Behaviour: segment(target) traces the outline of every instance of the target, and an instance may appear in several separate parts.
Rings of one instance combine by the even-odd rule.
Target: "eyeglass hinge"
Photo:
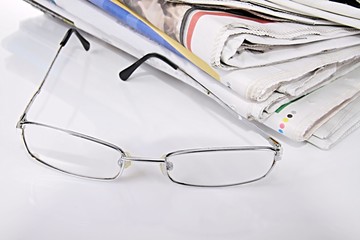
[[[16,128],[20,129],[24,123],[26,119],[26,113],[23,113],[20,118],[16,125]]]
[[[281,144],[277,141],[271,137],[268,138],[270,139],[268,139],[270,143],[275,149],[275,161],[277,161],[281,160],[282,155],[283,151]]]

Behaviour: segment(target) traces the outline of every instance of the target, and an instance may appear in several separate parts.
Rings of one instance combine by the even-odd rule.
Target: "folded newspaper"
[[[280,133],[296,141],[308,141],[321,148],[329,148],[358,126],[360,122],[358,97],[360,93],[360,71],[351,72],[360,65],[360,31],[353,28],[336,25],[325,18],[311,16],[305,13],[294,13],[272,1],[172,1],[177,3],[161,0],[134,1],[98,0],[57,0],[53,1],[43,0],[32,1],[26,0],[48,12],[124,50],[138,58],[151,51],[165,54],[218,95],[241,116],[259,121]],[[185,78],[154,60],[151,64],[190,84]],[[124,36],[133,41],[124,41]]]
[[[333,24],[339,24],[349,26],[360,29],[360,0],[319,0],[315,1],[311,0],[240,0],[236,1],[230,0],[167,0],[167,2],[185,3],[210,6],[214,6],[233,9],[245,9],[257,12],[255,13],[265,18],[276,16],[285,19],[308,24],[321,24],[322,20],[330,21]],[[324,24],[332,24],[328,22]]]

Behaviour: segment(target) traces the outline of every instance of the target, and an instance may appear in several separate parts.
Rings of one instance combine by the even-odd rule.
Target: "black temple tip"
[[[133,66],[135,65],[132,65],[127,68],[121,71],[120,71],[119,75],[120,79],[124,81],[128,80],[128,79],[135,70],[137,68]]]
[[[128,67],[121,71],[120,70],[119,76],[121,80],[126,81],[138,67],[150,58],[157,58],[168,64],[171,67],[176,70],[178,69],[178,66],[170,60],[164,56],[157,53],[149,53],[138,60],[134,63]]]

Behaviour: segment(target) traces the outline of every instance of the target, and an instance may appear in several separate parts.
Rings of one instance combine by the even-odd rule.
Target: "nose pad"
[[[126,169],[132,165],[132,162],[130,161],[125,161],[124,169],[125,168]]]
[[[131,166],[131,161],[124,161],[124,160],[120,158],[118,161],[118,165],[119,165],[121,169],[123,166],[123,164],[125,169]]]
[[[167,174],[166,170],[166,166],[165,163],[160,163],[159,167],[160,165],[160,169],[163,175],[166,176]]]
[[[173,163],[171,162],[168,162],[164,163],[160,163],[160,168],[163,174],[164,175],[166,176],[167,175],[167,171],[169,171],[173,170]]]
[[[131,166],[132,162],[131,164],[131,161],[127,161],[122,159],[122,157],[120,157],[119,161],[118,159],[118,164],[120,167],[120,168],[124,167],[124,169],[126,169]]]

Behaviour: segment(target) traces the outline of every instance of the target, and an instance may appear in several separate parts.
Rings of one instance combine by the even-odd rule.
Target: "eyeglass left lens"
[[[101,179],[112,179],[119,175],[122,169],[121,164],[119,166],[119,160],[121,159],[122,153],[116,149],[89,139],[84,138],[72,135],[60,130],[55,129],[46,126],[34,124],[26,124],[23,128],[23,135],[24,141],[29,152],[34,158],[47,165],[61,171],[75,175],[92,178]]]

